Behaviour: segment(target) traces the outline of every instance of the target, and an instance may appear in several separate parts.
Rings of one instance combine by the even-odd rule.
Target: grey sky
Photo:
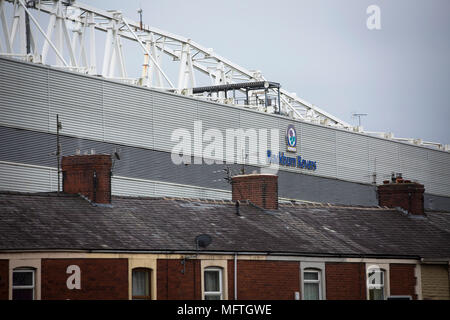
[[[393,132],[396,137],[409,137],[450,144],[450,1],[446,0],[300,0],[280,0],[276,1],[250,0],[229,0],[225,1],[203,0],[157,0],[149,1],[87,0],[83,1],[101,9],[118,9],[128,16],[138,21],[137,8],[141,5],[144,11],[144,22],[149,25],[190,38],[201,45],[214,48],[215,52],[246,68],[260,70],[269,80],[281,83],[283,87],[345,121],[356,124],[357,120],[351,117],[352,112],[369,113],[368,117],[362,119],[364,130]],[[366,26],[366,8],[374,3],[381,8],[381,30],[368,30]]]

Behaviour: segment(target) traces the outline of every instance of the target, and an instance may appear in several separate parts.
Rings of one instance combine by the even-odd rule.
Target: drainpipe
[[[237,253],[235,253],[234,256],[234,300],[237,300]]]

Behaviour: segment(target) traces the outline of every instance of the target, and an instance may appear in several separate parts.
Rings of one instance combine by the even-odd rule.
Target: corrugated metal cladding
[[[83,150],[95,149],[96,153],[110,153],[116,149],[120,151],[121,160],[114,163],[112,187],[113,194],[118,195],[147,196],[169,196],[220,199],[231,199],[230,187],[224,180],[223,165],[201,165],[177,166],[172,163],[169,153],[165,152],[71,137],[61,137],[63,155],[71,155],[76,148]],[[35,192],[40,191],[56,191],[57,186],[56,161],[55,156],[51,154],[56,144],[55,135],[47,133],[4,127],[0,127],[0,190]],[[375,186],[289,172],[279,171],[279,196],[285,198],[321,202],[366,205],[377,205]],[[433,209],[448,210],[450,206],[450,198],[425,194],[425,207]],[[236,164],[231,166],[233,173],[238,173],[242,166]],[[259,169],[253,166],[245,166],[246,173]]]
[[[236,128],[249,129],[279,129],[279,150],[286,153],[285,132],[288,125],[293,123],[299,136],[297,154],[289,153],[290,157],[300,155],[307,160],[317,161],[317,170],[313,172],[303,169],[281,167],[280,176],[286,172],[302,173],[360,183],[371,183],[375,172],[378,184],[389,177],[392,172],[401,172],[405,177],[425,184],[428,193],[450,197],[450,153],[367,136],[256,112],[251,110],[216,104],[148,89],[126,85],[98,78],[58,70],[46,67],[0,58],[0,125],[50,133],[56,133],[55,117],[58,112],[63,125],[64,135],[114,144],[123,147],[138,147],[142,155],[133,159],[140,159],[137,165],[125,164],[122,170],[126,173],[127,167],[139,167],[148,171],[149,160],[160,172],[161,179],[175,172],[184,176],[186,171],[181,172],[170,168],[171,172],[167,172],[167,163],[159,163],[154,159],[147,159],[144,150],[152,150],[170,152],[179,141],[170,141],[173,129],[184,128],[194,137],[194,122],[201,120],[204,133],[207,129],[218,129],[226,137],[226,129]],[[249,163],[259,169],[257,163]],[[297,175],[303,179],[306,175]],[[268,148],[273,148],[269,142]]]
[[[14,163],[7,163],[0,161],[0,180],[1,190],[24,192],[45,192],[57,190],[57,169],[34,166],[19,165]]]
[[[224,190],[215,190],[206,188],[183,185],[172,184],[160,181],[150,181],[117,176],[112,177],[112,187],[114,195],[139,196],[155,197],[166,196],[195,198],[212,199],[231,199],[231,192]],[[52,192],[57,190],[57,171],[53,168],[15,164],[0,161],[0,190],[4,190],[20,192]]]
[[[77,148],[84,151],[94,149],[96,153],[110,153],[114,150],[119,151],[121,160],[114,162],[112,192],[117,195],[158,196],[168,195],[186,197],[224,199],[230,199],[230,186],[225,180],[224,165],[219,164],[181,165],[176,165],[172,162],[170,153],[166,152],[66,136],[61,136],[62,155],[72,155]],[[56,173],[56,158],[52,153],[56,145],[56,138],[54,134],[33,131],[0,126],[0,189],[19,191],[55,191],[57,186]],[[321,202],[367,205],[377,205],[375,189],[373,185],[360,184],[310,175],[304,175],[293,172],[279,171],[279,197]],[[239,173],[242,168],[238,163],[230,166],[233,174]],[[258,171],[259,167],[246,165],[244,169],[246,173]],[[30,167],[39,177],[29,174]],[[28,185],[30,176],[33,181]],[[52,169],[54,175],[48,175]],[[450,208],[450,197],[447,204]],[[440,205],[440,201],[436,201],[436,205]],[[25,170],[20,170],[21,165]]]

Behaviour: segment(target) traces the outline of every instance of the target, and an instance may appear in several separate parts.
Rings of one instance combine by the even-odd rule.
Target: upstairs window
[[[322,299],[321,278],[321,273],[319,270],[309,269],[305,269],[303,273],[303,286],[304,294],[303,296],[304,300],[318,300]]]
[[[143,268],[136,268],[132,270],[132,300],[151,300],[151,288],[150,283],[151,269]]]
[[[218,268],[206,268],[204,271],[204,300],[222,300],[223,298],[222,287],[223,289],[222,278],[222,269]]]
[[[35,300],[35,270],[30,268],[18,268],[13,270],[13,275],[12,298],[14,300]]]
[[[369,300],[384,300],[386,295],[385,292],[385,271],[381,269],[374,268],[368,270],[368,275],[367,279],[369,295]]]

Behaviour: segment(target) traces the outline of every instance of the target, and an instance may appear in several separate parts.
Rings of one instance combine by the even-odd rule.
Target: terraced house
[[[424,211],[422,185],[399,179],[378,186],[379,206],[366,207],[334,204],[278,201],[278,177],[274,175],[252,174],[232,177],[232,200],[111,196],[111,155],[77,155],[62,158],[63,193],[0,192],[0,299],[285,299],[449,299],[450,217],[450,212]]]

